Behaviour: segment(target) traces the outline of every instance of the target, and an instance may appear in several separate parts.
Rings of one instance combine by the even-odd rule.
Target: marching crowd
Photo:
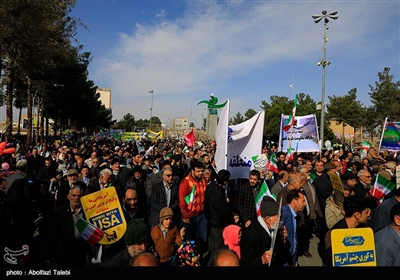
[[[75,142],[64,140],[58,143],[48,143],[19,147],[15,154],[1,156],[1,246],[6,253],[2,265],[62,267],[71,266],[299,266],[298,257],[320,258],[324,266],[332,266],[332,250],[331,231],[335,229],[369,227],[374,231],[377,266],[400,266],[400,241],[400,189],[395,188],[380,201],[371,194],[378,175],[396,184],[396,166],[400,163],[395,153],[381,152],[373,145],[365,156],[357,149],[351,149],[347,146],[327,150],[289,154],[279,151],[276,144],[264,145],[259,152],[275,163],[277,170],[251,169],[247,178],[231,178],[231,173],[224,169],[218,170],[215,164],[215,141],[198,142],[193,148],[178,140],[160,140],[156,143],[143,143],[143,147],[132,141],[126,142],[103,139],[87,139]],[[83,238],[76,225],[78,219],[87,219],[81,203],[81,197],[111,186],[115,188],[126,223],[126,232],[115,242],[107,245],[91,244]],[[341,179],[344,193],[340,196],[331,181],[332,174]],[[318,237],[318,257],[310,253],[310,240]],[[271,194],[263,196],[258,208],[256,202],[265,181]]]

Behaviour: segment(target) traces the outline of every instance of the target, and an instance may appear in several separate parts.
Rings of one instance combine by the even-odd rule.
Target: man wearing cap
[[[145,172],[140,165],[135,165],[131,168],[133,173],[133,174],[128,180],[126,186],[126,188],[132,188],[136,190],[137,192],[138,197],[139,201],[139,208],[147,213],[150,211],[150,210],[147,203],[147,196],[146,192],[145,183],[147,179]]]
[[[173,210],[169,207],[165,207],[160,210],[159,216],[159,224],[151,229],[151,237],[155,245],[155,249],[158,255],[162,267],[163,266],[172,266],[177,247],[181,245],[185,235],[185,228],[182,227],[179,231],[178,227],[173,222],[174,215]]]
[[[389,162],[385,163],[385,169],[379,172],[378,174],[388,180],[396,184],[396,162],[394,161],[387,161]],[[388,199],[394,196],[394,193],[396,189],[394,189],[386,195],[383,199],[384,200]]]
[[[369,159],[369,165],[371,169],[369,171],[372,177],[372,182],[375,182],[376,177],[379,172],[383,171],[382,167],[380,166],[382,165],[380,161],[375,159],[371,159],[370,161]]]
[[[261,214],[256,220],[243,230],[240,246],[241,248],[241,257],[240,262],[241,266],[269,266],[270,261],[272,266],[283,266],[289,256],[289,252],[290,242],[287,241],[287,233],[284,225],[278,232],[274,231],[278,228],[279,221],[278,220],[279,204],[275,199],[269,196],[264,196],[260,206]],[[274,246],[272,243],[273,234],[278,234]],[[271,248],[273,246],[273,252]]]
[[[61,206],[66,204],[68,202],[67,197],[70,189],[74,187],[75,186],[79,186],[84,194],[86,191],[86,185],[83,181],[78,181],[79,172],[75,169],[69,169],[66,174],[67,180],[63,180],[61,183],[59,188],[57,192],[57,208]]]
[[[342,184],[345,189],[346,187],[351,190],[352,193],[354,189],[354,188],[357,183],[358,176],[355,174],[351,172],[345,172],[342,177]]]
[[[127,247],[112,258],[112,259],[102,265],[103,266],[130,266],[132,257],[140,253],[147,251],[148,247],[148,241],[151,241],[149,228],[147,226],[141,219],[135,219],[128,223],[124,236],[124,242]]]
[[[114,156],[116,157],[113,157],[110,163],[111,171],[112,169],[111,185],[115,187],[117,193],[120,200],[121,200],[123,195],[124,195],[124,191],[126,188],[127,183],[129,179],[132,175],[132,169],[125,167],[127,166],[121,167],[120,162],[120,160],[118,156]]]

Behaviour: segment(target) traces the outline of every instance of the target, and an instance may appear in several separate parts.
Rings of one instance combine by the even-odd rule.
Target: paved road
[[[312,258],[308,258],[304,256],[299,257],[299,265],[302,266],[322,266],[322,261],[318,254],[317,249],[317,245],[319,241],[319,238],[314,235],[313,236],[312,240],[311,238],[310,249],[310,253],[311,253],[313,257]]]

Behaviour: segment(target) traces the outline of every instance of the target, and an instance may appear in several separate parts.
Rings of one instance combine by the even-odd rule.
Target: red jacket
[[[184,178],[181,182],[179,188],[179,204],[181,211],[183,219],[191,218],[189,217],[193,216],[198,216],[204,212],[204,204],[206,185],[204,178],[198,181],[190,174]],[[185,200],[185,199],[191,192],[194,185],[196,187],[194,197],[193,205],[192,209],[188,209],[188,205]]]

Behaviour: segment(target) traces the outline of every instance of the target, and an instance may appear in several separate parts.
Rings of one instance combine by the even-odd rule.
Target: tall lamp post
[[[152,121],[152,117],[153,103],[153,94],[154,94],[153,90],[149,90],[148,93],[151,93],[152,98],[151,99],[151,106],[150,110],[151,112],[149,126],[150,126],[149,129],[151,130]]]
[[[312,18],[313,18],[315,23],[319,23],[323,18],[324,20],[324,26],[323,49],[323,56],[322,60],[317,63],[318,66],[322,66],[322,89],[321,110],[320,133],[321,149],[323,145],[324,129],[324,119],[325,111],[324,113],[325,101],[325,67],[331,64],[330,62],[326,60],[326,44],[328,40],[328,36],[327,38],[326,33],[328,26],[329,18],[335,20],[339,17],[337,15],[338,11],[334,11],[334,12],[328,14],[326,10],[322,10],[322,15],[313,15]]]

